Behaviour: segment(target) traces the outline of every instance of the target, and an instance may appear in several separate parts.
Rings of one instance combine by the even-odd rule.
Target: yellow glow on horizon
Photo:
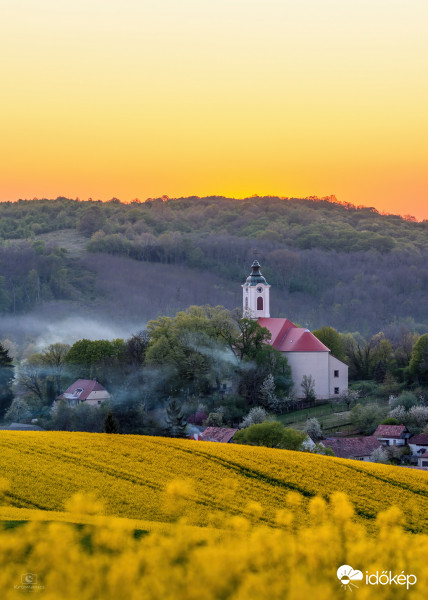
[[[0,201],[37,197],[119,198],[124,201],[157,196],[219,195],[239,197],[268,194],[283,196],[335,195],[341,201],[373,206],[383,211],[428,217],[428,37],[426,33],[428,5],[417,0],[361,0],[357,2],[302,0],[298,3],[287,0],[172,0],[40,0],[33,5],[23,0],[1,0],[3,16],[0,28],[2,54],[8,58],[0,67],[2,85]]]

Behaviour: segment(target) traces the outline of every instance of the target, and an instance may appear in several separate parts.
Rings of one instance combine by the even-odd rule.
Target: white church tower
[[[243,291],[243,316],[248,318],[257,319],[261,317],[264,318],[270,318],[269,290],[271,286],[266,281],[260,271],[260,264],[256,259],[252,265],[252,272],[247,278],[245,284],[242,285]]]

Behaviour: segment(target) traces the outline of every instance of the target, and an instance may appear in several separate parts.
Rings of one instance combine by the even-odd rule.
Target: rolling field
[[[44,586],[42,597],[49,600],[138,598],[158,600],[229,599],[282,599],[299,600],[314,592],[322,600],[341,598],[344,594],[335,572],[343,564],[370,571],[385,569],[417,575],[417,584],[402,588],[395,585],[371,587],[359,581],[361,598],[425,598],[428,591],[428,535],[428,474],[422,471],[272,449],[148,437],[59,432],[0,432],[0,437],[0,550],[0,559],[6,567],[0,570],[1,598],[16,598],[20,573],[35,573]]]

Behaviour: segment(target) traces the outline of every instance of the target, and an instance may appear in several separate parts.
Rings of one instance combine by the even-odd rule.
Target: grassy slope
[[[0,472],[11,484],[8,500],[11,506],[48,511],[63,511],[65,502],[77,491],[93,492],[105,502],[107,514],[147,521],[163,522],[171,520],[165,490],[168,483],[177,478],[190,480],[190,490],[185,501],[185,510],[189,524],[203,526],[214,522],[214,515],[219,512],[230,515],[242,514],[249,502],[259,502],[263,508],[263,522],[274,524],[276,511],[285,506],[287,493],[294,490],[304,495],[303,506],[297,511],[299,522],[306,522],[306,502],[314,495],[328,496],[338,490],[347,493],[356,507],[358,518],[370,523],[378,512],[395,503],[404,509],[410,529],[414,531],[426,531],[428,526],[428,474],[422,471],[264,448],[134,436],[109,436],[101,434],[55,432],[10,432],[0,431]],[[0,519],[18,518],[0,511]]]

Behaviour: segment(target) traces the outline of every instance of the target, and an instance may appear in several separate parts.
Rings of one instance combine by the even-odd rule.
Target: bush
[[[305,424],[305,430],[308,435],[315,441],[321,440],[323,437],[321,426],[319,422],[316,418],[308,418]]]
[[[351,411],[351,421],[359,430],[359,431],[365,435],[372,435],[375,430],[384,417],[384,411],[376,404],[368,404],[364,406],[358,403]]]
[[[247,428],[237,432],[234,437],[234,441],[245,444],[260,446],[283,448],[291,450],[298,450],[307,435],[290,428],[285,428],[279,421],[267,421],[260,424],[254,424]]]
[[[414,406],[418,405],[418,399],[416,395],[409,391],[403,391],[398,397],[394,396],[391,397],[389,403],[391,410],[399,406],[403,406],[407,411]]]

